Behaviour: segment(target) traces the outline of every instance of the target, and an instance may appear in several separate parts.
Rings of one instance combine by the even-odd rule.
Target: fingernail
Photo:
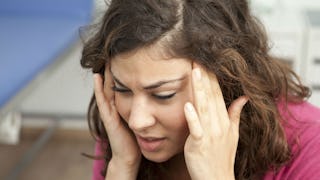
[[[201,80],[201,72],[199,68],[195,68],[197,69],[194,69],[194,74],[197,80]]]
[[[185,105],[186,110],[189,112],[193,112],[193,105],[189,102],[188,101]]]
[[[98,75],[97,73],[94,73],[93,76],[94,79],[97,79]]]
[[[250,99],[246,96],[245,96],[242,101],[242,105],[244,106],[248,101]]]

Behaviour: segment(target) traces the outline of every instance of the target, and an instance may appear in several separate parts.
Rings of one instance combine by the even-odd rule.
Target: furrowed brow
[[[124,88],[128,89],[129,88],[125,86],[119,79],[115,77],[113,73],[111,72],[112,77],[115,82]]]
[[[162,80],[151,84],[143,87],[143,89],[148,90],[155,89],[160,87],[165,84],[171,83],[184,80],[187,76],[188,75],[184,75],[181,77],[176,79],[168,80]],[[111,71],[112,77],[116,83],[123,87],[124,88],[130,89],[124,85],[117,77],[116,78],[112,72]]]
[[[175,79],[170,80],[160,81],[144,87],[144,89],[148,90],[153,89],[159,88],[161,86],[168,83],[172,83],[174,82],[181,81],[187,77],[185,76],[183,76],[183,77]]]

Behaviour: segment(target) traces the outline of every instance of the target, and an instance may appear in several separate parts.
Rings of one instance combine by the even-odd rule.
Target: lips
[[[165,138],[148,137],[135,136],[137,137],[137,141],[141,149],[148,152],[154,152],[158,151],[161,147],[163,143],[165,140]]]

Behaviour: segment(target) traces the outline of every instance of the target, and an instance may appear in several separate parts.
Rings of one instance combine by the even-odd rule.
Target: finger
[[[208,71],[200,67],[198,64],[194,63],[193,67],[198,67],[201,69],[202,75],[203,88],[206,93],[208,103],[207,106],[209,109],[209,121],[207,125],[208,127],[212,127],[216,129],[221,126],[223,127],[227,127],[231,124],[230,123],[228,119],[228,114],[223,95],[217,76],[212,72],[208,72]]]
[[[109,131],[114,128],[118,126],[120,122],[118,119],[119,119],[118,114],[115,107],[114,103],[110,103],[107,99],[104,92],[103,84],[103,80],[100,74],[94,74],[94,88],[96,100],[99,111],[100,116],[107,131]],[[112,102],[114,101],[113,99]]]
[[[199,118],[196,111],[193,106],[190,102],[187,102],[184,107],[185,116],[186,118],[190,133],[191,136],[196,139],[200,139],[202,137],[203,133],[202,127],[200,123]]]
[[[192,70],[192,79],[193,95],[195,104],[195,108],[198,113],[199,119],[201,124],[205,127],[209,120],[209,115],[208,98],[206,92],[206,90],[202,81],[202,73],[200,69],[201,68],[196,68]]]
[[[211,82],[209,78],[208,72],[199,66],[199,65],[195,64],[196,69],[194,69],[196,75],[198,68],[199,70],[201,75],[201,79],[197,81],[195,80],[194,80],[196,84],[193,86],[197,89],[194,90],[195,94],[195,99],[197,111],[199,109],[201,109],[197,112],[199,112],[199,117],[203,127],[209,131],[213,131],[220,132],[221,122],[219,121],[222,117],[219,117],[219,113],[217,107],[214,94],[212,91]],[[227,114],[227,110],[225,109],[226,116],[224,117],[228,118]]]
[[[213,94],[212,93],[212,92],[219,97],[220,102],[222,102],[221,105],[222,103],[225,107],[225,103],[223,98],[223,94],[219,84],[219,82],[215,74],[211,72],[208,72],[205,70],[198,64],[194,62],[193,63],[193,67],[194,69],[197,68],[201,69],[203,78],[203,79],[208,81],[203,84],[210,84],[210,91],[209,95]],[[209,79],[205,78],[208,77]]]
[[[109,115],[110,109],[109,105],[106,99],[103,89],[103,82],[102,78],[100,74],[94,74],[94,91],[96,100],[100,115],[103,120]]]
[[[218,80],[216,75],[214,73],[210,72],[211,73],[207,73],[209,79],[211,90],[212,93],[215,101],[217,105],[220,105],[226,109],[225,106],[225,102],[224,100],[222,91]]]
[[[116,110],[115,99],[115,94],[112,88],[114,85],[114,81],[111,72],[111,68],[110,64],[111,63],[107,64],[105,68],[105,72],[104,77],[105,77],[104,86],[104,92],[107,100],[110,106],[111,110],[111,114],[113,118],[118,119],[119,119],[119,115],[117,109]]]
[[[218,120],[220,124],[226,126],[224,127],[228,127],[230,123],[228,120],[228,112],[225,103],[222,91],[218,80],[216,75],[215,74],[211,72],[212,73],[207,72],[207,75],[208,77],[211,90],[210,94],[211,94],[212,101],[216,109],[216,112],[219,118],[218,119]]]
[[[107,64],[105,68],[105,72],[104,76],[105,78],[104,85],[104,89],[105,95],[108,101],[108,102],[113,104],[114,100],[114,91],[112,89],[113,84],[114,86],[114,81],[113,81],[111,72],[110,68],[110,64],[111,63]]]
[[[244,106],[248,101],[248,97],[246,96],[242,96],[233,101],[228,110],[229,118],[234,125],[238,128],[239,127],[240,119],[241,112]]]

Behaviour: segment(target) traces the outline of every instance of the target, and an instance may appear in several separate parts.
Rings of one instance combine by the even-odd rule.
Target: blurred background
[[[92,172],[92,160],[80,154],[82,153],[93,154],[94,148],[94,142],[89,132],[85,117],[92,90],[91,72],[81,69],[80,62],[82,47],[82,41],[79,37],[79,32],[88,25],[97,22],[107,7],[103,0],[31,0],[27,1],[17,0],[0,0],[0,72],[0,142],[0,179],[69,179],[90,179]],[[316,0],[251,0],[250,4],[253,11],[261,20],[265,26],[270,39],[273,54],[282,58],[289,63],[306,84],[312,88],[313,94],[309,101],[320,107],[320,1]],[[33,61],[41,65],[33,69],[28,69],[27,65],[32,65]],[[18,72],[25,72],[21,76]],[[13,89],[8,87],[14,84]]]

